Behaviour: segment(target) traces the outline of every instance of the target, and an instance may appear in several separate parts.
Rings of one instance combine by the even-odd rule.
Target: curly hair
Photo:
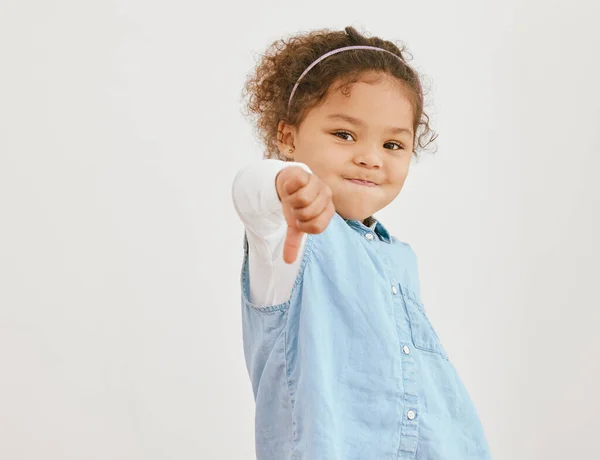
[[[356,81],[365,72],[374,71],[394,76],[403,84],[413,109],[413,151],[416,156],[437,138],[437,134],[430,128],[430,118],[424,111],[424,95],[419,76],[408,64],[404,55],[410,55],[403,44],[398,45],[377,37],[366,37],[350,26],[341,31],[333,31],[329,29],[321,29],[293,36],[287,41],[283,39],[274,41],[262,56],[253,72],[249,74],[242,91],[243,98],[247,100],[244,115],[253,117],[255,129],[266,147],[264,158],[288,159],[279,154],[277,138],[279,121],[283,120],[294,126],[299,126],[310,109],[324,100],[332,84],[339,81],[349,84]],[[288,114],[288,102],[292,89],[300,75],[315,59],[336,48],[354,45],[367,45],[386,49],[401,58],[403,62],[388,53],[357,49],[335,54],[325,59],[307,73],[300,82]]]

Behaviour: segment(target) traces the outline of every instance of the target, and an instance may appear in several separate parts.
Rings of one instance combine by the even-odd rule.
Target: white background
[[[254,459],[253,397],[243,357],[238,279],[242,253],[242,228],[231,203],[230,190],[235,171],[263,153],[250,124],[241,114],[241,88],[256,59],[271,41],[304,30],[352,25],[367,33],[407,43],[417,70],[427,76],[432,126],[440,134],[437,154],[415,163],[399,199],[377,215],[394,235],[412,245],[419,259],[423,299],[431,319],[479,410],[495,460],[600,459],[600,345],[599,244],[600,224],[600,119],[598,1],[322,2],[265,1],[204,3],[196,1],[7,1],[0,1],[0,458],[13,460],[114,459]]]

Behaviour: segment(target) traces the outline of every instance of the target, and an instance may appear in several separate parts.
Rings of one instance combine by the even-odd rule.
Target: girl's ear
[[[280,120],[278,124],[278,133],[277,140],[278,148],[280,153],[280,157],[285,158],[291,161],[294,159],[293,154],[295,147],[296,128],[282,120]]]

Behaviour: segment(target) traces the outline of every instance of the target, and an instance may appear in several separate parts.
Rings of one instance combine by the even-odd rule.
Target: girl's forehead
[[[376,121],[381,120],[398,120],[398,122],[412,118],[412,105],[404,88],[389,82],[368,83],[364,82],[355,82],[348,91],[340,90],[335,91],[316,108],[315,114],[322,118],[334,118],[343,119],[340,114],[349,117]]]
[[[325,97],[317,107],[323,110],[336,110],[345,107],[349,109],[364,110],[371,108],[379,110],[390,110],[394,111],[395,107],[400,107],[412,106],[409,96],[409,91],[405,84],[394,77],[380,75],[376,78],[354,80],[347,82],[335,83],[331,85]]]

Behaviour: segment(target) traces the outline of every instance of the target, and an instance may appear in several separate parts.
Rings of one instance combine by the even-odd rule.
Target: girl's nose
[[[370,168],[378,168],[382,167],[382,162],[381,155],[377,152],[373,150],[368,151],[364,151],[360,153],[355,155],[354,160],[356,164]]]

